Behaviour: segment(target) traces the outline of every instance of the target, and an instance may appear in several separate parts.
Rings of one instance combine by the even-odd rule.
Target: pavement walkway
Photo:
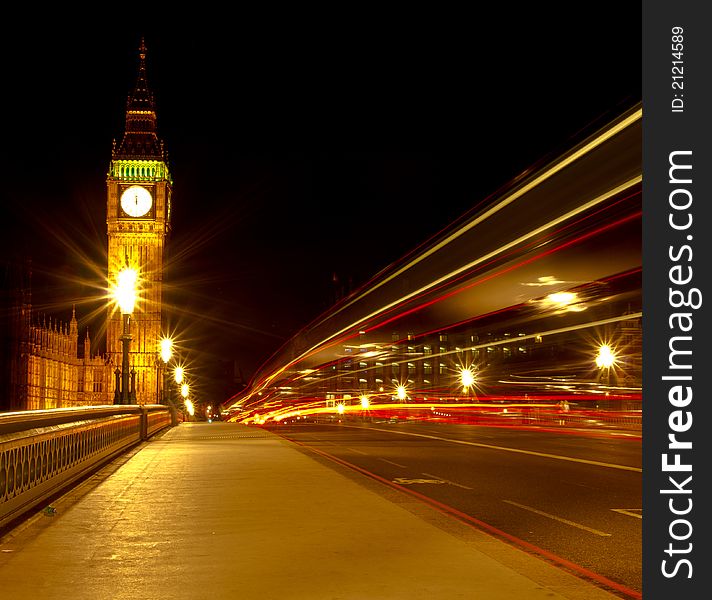
[[[0,598],[18,600],[86,599],[97,600],[229,599],[342,600],[448,600],[452,599],[513,600],[602,600],[616,597],[523,551],[471,528],[406,495],[316,455],[262,429],[226,423],[184,423],[132,450],[54,502],[55,516],[40,512],[0,539]]]

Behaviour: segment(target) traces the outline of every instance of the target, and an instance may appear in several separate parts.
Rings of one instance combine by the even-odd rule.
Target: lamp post
[[[596,364],[601,371],[601,377],[602,379],[605,372],[604,384],[610,385],[610,369],[616,364],[617,360],[616,354],[609,345],[604,344],[599,347],[598,353],[595,360]]]
[[[168,363],[172,357],[173,340],[170,338],[162,338],[160,342],[160,353],[163,364],[163,371],[161,397],[160,402],[165,405],[171,405],[170,396],[170,389],[168,381]]]
[[[114,404],[130,404],[136,402],[135,385],[135,371],[131,371],[131,389],[129,389],[129,345],[132,339],[130,332],[130,318],[133,312],[136,299],[137,272],[129,266],[119,271],[116,287],[114,291],[114,298],[119,306],[122,317],[123,329],[120,338],[122,345],[122,366],[120,371],[117,366],[115,373],[116,377],[116,385],[114,399]]]
[[[180,387],[184,380],[184,368],[178,364],[174,369],[173,375],[173,379],[176,385],[176,389],[180,391],[182,387]],[[175,409],[175,403],[174,406]],[[172,397],[171,400],[172,402]]]
[[[398,400],[402,402],[407,400],[407,391],[405,386],[401,384],[399,384],[396,388],[396,395],[398,399]]]
[[[460,372],[460,382],[463,389],[463,393],[469,397],[471,388],[473,388],[476,382],[475,374],[472,367],[461,367]]]
[[[174,370],[174,380],[177,385],[181,385],[183,383],[184,373],[184,368],[181,366],[176,366]]]
[[[189,394],[189,385],[187,382],[183,382],[180,387],[180,393],[184,400],[184,406],[188,413],[190,417],[193,417],[195,413],[195,408],[193,402],[188,398]]]

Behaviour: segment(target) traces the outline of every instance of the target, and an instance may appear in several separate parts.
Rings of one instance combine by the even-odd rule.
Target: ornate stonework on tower
[[[133,267],[139,274],[138,300],[130,321],[131,336],[129,364],[136,372],[135,386],[138,404],[157,403],[159,398],[159,379],[157,371],[158,349],[162,331],[162,290],[164,245],[170,230],[172,181],[163,144],[157,134],[155,102],[147,83],[146,70],[146,48],[142,38],[139,50],[139,69],[135,88],[128,98],[126,110],[125,133],[119,145],[114,141],[107,181],[108,282],[110,286],[116,283],[119,271],[125,266]],[[114,365],[122,365],[121,349],[122,319],[118,310],[110,308],[107,320],[107,353]]]

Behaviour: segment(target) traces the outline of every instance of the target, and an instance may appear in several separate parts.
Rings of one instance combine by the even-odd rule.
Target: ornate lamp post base
[[[122,314],[123,320],[123,332],[120,338],[122,345],[122,365],[120,370],[117,366],[115,373],[116,380],[115,385],[114,404],[128,405],[129,404],[136,404],[135,381],[136,372],[133,368],[129,373],[129,347],[132,337],[129,332],[129,328],[130,314]],[[130,378],[130,387],[129,384],[129,376]]]

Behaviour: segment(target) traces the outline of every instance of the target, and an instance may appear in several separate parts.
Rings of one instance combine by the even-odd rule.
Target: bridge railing
[[[142,406],[100,406],[15,412],[0,414],[0,527],[2,527],[107,461],[165,428],[177,424],[179,419],[175,410],[163,405],[146,405]]]

